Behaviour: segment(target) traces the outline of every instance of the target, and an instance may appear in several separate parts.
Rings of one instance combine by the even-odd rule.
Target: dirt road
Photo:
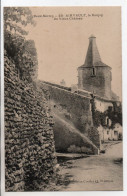
[[[107,150],[105,154],[97,155],[90,156],[90,157],[67,161],[61,168],[60,173],[61,175],[66,177],[66,183],[60,187],[60,191],[86,191],[91,190],[89,191],[102,190],[122,190],[123,182],[122,177],[123,179],[122,172],[122,143],[116,143],[118,144],[111,145]]]

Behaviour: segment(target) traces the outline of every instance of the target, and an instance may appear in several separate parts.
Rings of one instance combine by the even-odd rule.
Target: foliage
[[[33,19],[32,13],[30,9],[29,8],[21,7],[5,7],[4,10],[4,30],[6,31],[8,28],[10,32],[11,31],[14,30],[16,34],[16,32],[18,32],[22,35],[26,35],[29,33],[22,28],[28,25],[28,24],[35,25],[35,21]]]
[[[109,120],[110,118],[112,122],[112,126],[113,128],[115,124],[118,123],[122,126],[122,107],[121,103],[118,107],[115,102],[114,105],[114,109],[113,111],[110,107],[109,109],[108,107],[107,114],[109,118]]]
[[[120,106],[117,106],[117,105],[114,101],[113,106],[114,107],[109,107],[106,111],[102,112],[101,112],[97,110],[96,109],[94,98],[91,101],[92,105],[92,109],[93,121],[94,126],[99,127],[100,125],[104,126],[108,126],[108,127],[110,128],[114,128],[115,124],[119,123],[122,127],[122,107],[120,103]],[[107,125],[106,122],[106,117],[108,117],[112,122],[111,126]]]
[[[106,113],[105,111],[104,113],[96,110],[95,102],[93,98],[91,101],[92,101],[92,109],[93,123],[95,127],[99,127],[100,125],[104,126],[105,125]]]
[[[4,46],[6,51],[9,56],[10,57],[14,60],[20,79],[32,81],[30,80],[34,79],[32,78],[37,76],[37,54],[35,46],[34,41],[30,40],[26,40],[24,36],[28,34],[23,28],[29,24],[35,25],[34,24],[36,23],[33,21],[33,17],[31,11],[30,12],[29,8],[17,8],[13,7],[9,8],[8,7],[4,9]],[[12,32],[13,28],[15,33]],[[7,27],[9,26],[10,28]]]

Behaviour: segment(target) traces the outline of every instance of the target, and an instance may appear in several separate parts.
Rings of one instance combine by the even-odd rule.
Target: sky
[[[97,45],[102,61],[103,62],[108,65],[112,68],[112,90],[121,98],[121,70],[122,66],[121,49],[121,11],[120,7],[80,7],[31,7],[32,12],[34,16],[34,20],[36,21],[36,27],[29,27],[29,39],[34,39],[36,47],[38,56],[38,79],[58,83],[63,79],[65,80],[67,86],[71,86],[73,84],[77,84],[77,74],[78,76],[77,68],[83,64],[84,64],[85,58],[87,51],[89,42],[89,38],[92,33],[95,36]],[[82,17],[78,15],[77,18],[82,18],[82,20],[75,20],[71,18],[75,18],[74,14],[82,14]],[[67,14],[68,20],[60,20],[60,18],[63,14],[63,19]],[[73,17],[68,15],[73,14]]]

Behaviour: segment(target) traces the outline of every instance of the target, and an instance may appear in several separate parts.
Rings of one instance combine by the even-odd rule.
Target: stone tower
[[[89,38],[89,44],[85,61],[83,65],[79,67],[78,68],[78,88],[81,89],[89,91],[99,96],[109,99],[111,99],[111,79],[112,81],[111,67],[110,67],[102,62],[99,52],[97,48],[96,41],[96,37],[92,35]]]

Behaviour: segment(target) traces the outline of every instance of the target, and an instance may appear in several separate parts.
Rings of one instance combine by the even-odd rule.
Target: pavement
[[[119,191],[123,190],[123,174],[122,159],[123,155],[122,150],[122,142],[118,143],[114,143],[114,145],[109,144],[111,145],[108,146],[105,154],[96,155],[78,159],[70,160],[60,163],[60,169],[59,174],[64,177],[64,183],[62,183],[58,186],[58,190],[61,191],[109,191],[113,190],[115,191]]]

